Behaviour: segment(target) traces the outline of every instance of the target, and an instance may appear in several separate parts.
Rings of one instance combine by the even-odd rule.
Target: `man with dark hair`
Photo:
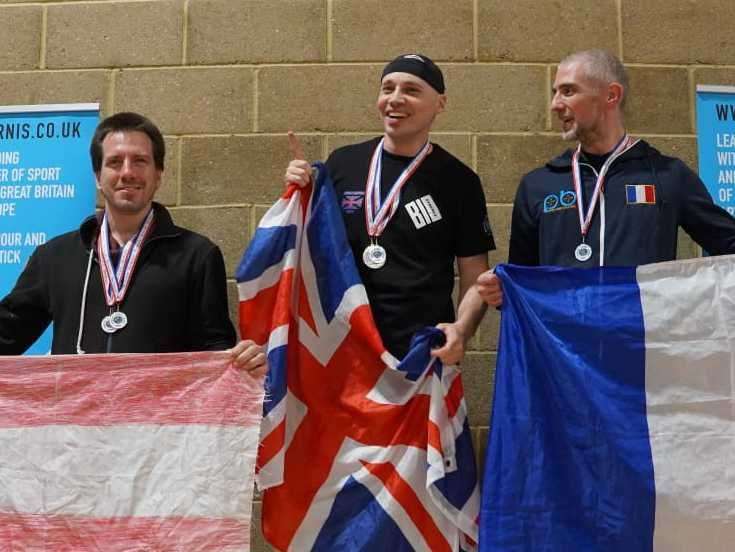
[[[95,130],[90,146],[90,154],[93,171],[97,175],[101,172],[104,153],[103,143],[106,136],[112,132],[141,132],[147,135],[151,143],[152,151],[152,157],[155,168],[160,171],[164,171],[165,151],[165,141],[159,129],[147,118],[133,112],[121,112],[107,118],[100,122]]]
[[[631,137],[625,130],[623,109],[628,91],[628,81],[624,66],[616,56],[603,50],[586,50],[569,55],[559,65],[554,83],[551,109],[561,121],[562,138],[578,142],[577,146],[523,177],[514,200],[510,240],[509,263],[525,265],[556,265],[572,267],[641,265],[676,259],[678,227],[682,228],[710,254],[735,253],[735,219],[713,202],[702,181],[679,159],[664,156],[645,141]],[[497,306],[503,301],[498,277],[488,271],[478,279],[479,292],[490,305]]]
[[[265,357],[262,348],[251,342],[235,343],[236,336],[228,315],[224,261],[218,248],[205,237],[174,225],[168,211],[152,199],[159,187],[164,166],[165,148],[162,134],[150,120],[135,113],[119,113],[102,121],[96,129],[90,151],[98,189],[104,200],[104,210],[84,221],[78,230],[64,234],[37,248],[13,289],[0,303],[0,355],[21,354],[36,340],[49,324],[53,322],[52,354],[171,352],[230,349],[235,365],[246,369],[264,371]]]
[[[407,53],[394,59],[383,69],[377,103],[384,130],[382,137],[338,149],[326,161],[340,203],[349,241],[362,277],[378,329],[388,351],[400,359],[404,356],[415,331],[427,325],[437,325],[446,335],[446,344],[433,352],[448,365],[461,361],[466,343],[476,330],[486,309],[474,286],[476,278],[488,267],[487,252],[494,248],[480,179],[472,170],[439,146],[428,141],[434,118],[445,109],[446,101],[444,78],[440,70],[427,56]],[[286,172],[285,181],[305,185],[311,180],[311,167],[297,151]],[[456,322],[452,296],[455,259],[459,274],[460,300]]]

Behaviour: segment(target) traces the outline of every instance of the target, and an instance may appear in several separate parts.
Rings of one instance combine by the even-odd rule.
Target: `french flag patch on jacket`
[[[643,185],[626,185],[626,202],[629,204],[656,204],[655,186],[650,184],[645,184]]]

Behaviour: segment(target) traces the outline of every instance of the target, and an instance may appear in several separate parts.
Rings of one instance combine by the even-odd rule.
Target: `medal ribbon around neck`
[[[368,234],[372,240],[379,237],[395,213],[398,207],[400,192],[402,188],[434,148],[428,140],[411,162],[399,176],[392,186],[385,199],[381,205],[381,187],[383,140],[382,138],[373,154],[367,179],[365,195],[365,215]]]
[[[124,245],[116,270],[112,262],[109,243],[109,225],[106,211],[103,217],[97,247],[102,279],[102,283],[107,305],[111,307],[122,302],[129,288],[133,273],[143,245],[153,226],[153,209],[151,209],[145,219],[141,227],[132,239]]]
[[[579,159],[581,151],[581,144],[579,144],[574,153],[572,159],[572,165],[573,179],[576,195],[576,199],[583,242],[589,229],[593,215],[601,193],[604,187],[604,182],[607,172],[613,161],[638,143],[639,139],[635,139],[625,134],[612,153],[605,162],[601,168],[597,178],[594,190],[585,215],[582,197],[583,192]]]

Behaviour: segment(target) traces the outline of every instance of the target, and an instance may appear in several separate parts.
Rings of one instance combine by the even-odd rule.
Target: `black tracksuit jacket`
[[[613,266],[632,266],[676,259],[678,227],[682,227],[709,254],[735,253],[735,218],[714,203],[701,180],[681,160],[663,155],[642,140],[611,163],[604,185],[604,191],[595,212],[586,241],[592,248],[593,254],[589,261],[579,262],[573,254],[582,239],[572,176],[572,151],[568,150],[542,167],[531,172],[523,178],[518,188],[513,210],[510,241],[509,263],[525,265],[550,265],[574,267]],[[653,185],[655,189],[655,203],[629,203],[627,186]],[[594,169],[580,159],[585,210],[592,195],[597,175]]]

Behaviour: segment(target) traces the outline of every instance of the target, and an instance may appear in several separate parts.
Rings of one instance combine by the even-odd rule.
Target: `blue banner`
[[[731,215],[735,215],[735,87],[698,85],[696,95],[697,130],[698,140],[699,174],[714,201],[728,211]]]
[[[95,182],[89,155],[89,144],[99,120],[99,104],[70,104],[65,105],[13,106],[0,108],[0,297],[5,296],[12,288],[30,256],[37,246],[60,234],[76,228],[84,218],[95,212]],[[27,352],[31,354],[46,354],[50,349],[50,330]]]

